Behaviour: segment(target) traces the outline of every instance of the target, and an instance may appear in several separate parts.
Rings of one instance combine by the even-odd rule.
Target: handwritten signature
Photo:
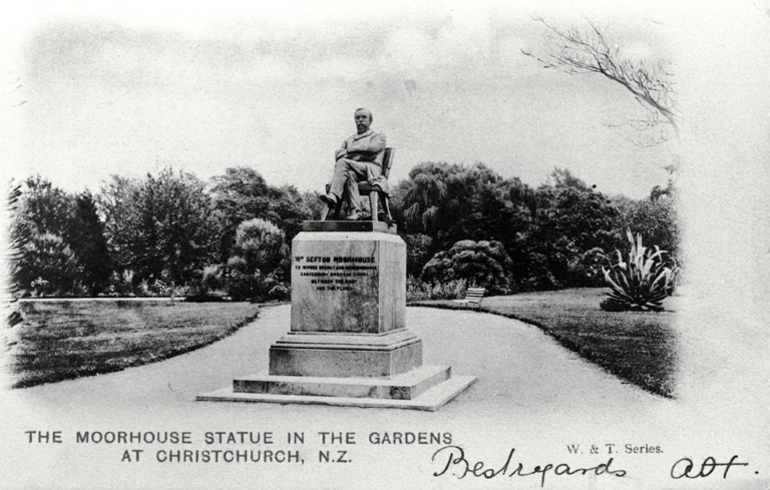
[[[572,468],[567,463],[537,465],[527,471],[521,462],[514,468],[511,461],[516,448],[511,449],[505,462],[502,466],[496,469],[488,466],[482,461],[472,463],[466,458],[464,450],[460,446],[449,445],[439,449],[433,454],[431,461],[439,463],[442,467],[441,471],[434,472],[433,476],[441,476],[454,469],[453,473],[459,480],[469,475],[489,479],[501,476],[516,476],[523,477],[539,475],[541,482],[541,488],[545,486],[546,475],[550,472],[559,476],[568,476],[592,474],[597,476],[606,474],[621,477],[626,476],[626,471],[621,469],[612,469],[613,458],[609,458],[607,462],[588,468]]]
[[[697,471],[696,465],[691,459],[686,457],[679,460],[673,465],[670,471],[670,475],[672,479],[679,479],[684,477],[692,479],[699,478],[704,478],[710,476],[717,467],[724,466],[723,479],[727,479],[729,470],[734,466],[748,466],[748,463],[736,462],[738,456],[734,455],[727,463],[717,463],[714,457],[710,456],[706,457],[700,466],[700,470]]]

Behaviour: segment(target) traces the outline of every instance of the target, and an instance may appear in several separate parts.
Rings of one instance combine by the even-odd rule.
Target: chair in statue
[[[388,195],[377,186],[373,186],[366,182],[358,183],[359,195],[369,195],[370,206],[372,215],[372,221],[378,221],[378,199],[382,206],[386,222],[391,223],[393,221],[389,206]],[[379,163],[382,169],[382,174],[386,180],[389,178],[389,173],[393,164],[395,149],[389,147],[380,152],[375,159],[375,162]],[[335,208],[327,207],[321,220],[338,220],[340,217],[342,203],[343,199],[340,199],[337,203]],[[328,183],[326,189],[327,194],[331,189]]]

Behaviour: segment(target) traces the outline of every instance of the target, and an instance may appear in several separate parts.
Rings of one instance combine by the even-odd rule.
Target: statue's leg
[[[350,210],[351,215],[355,216],[359,214],[361,210],[360,199],[358,188],[358,182],[366,180],[366,175],[367,168],[365,163],[346,159],[346,164],[347,170],[344,191]]]
[[[331,184],[328,193],[329,193],[335,196],[337,202],[339,203],[343,197],[349,170],[349,167],[347,163],[349,160],[341,158],[336,161]]]
[[[345,183],[345,193],[351,214],[360,212],[361,208],[360,201],[360,195],[358,189],[358,185],[359,179],[355,172],[350,172]]]

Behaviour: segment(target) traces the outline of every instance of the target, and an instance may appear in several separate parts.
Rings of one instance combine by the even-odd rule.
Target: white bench
[[[482,299],[486,292],[486,288],[468,288],[466,292],[466,298],[459,300],[454,300],[454,302],[467,304],[470,305],[474,305],[480,308],[480,304]]]

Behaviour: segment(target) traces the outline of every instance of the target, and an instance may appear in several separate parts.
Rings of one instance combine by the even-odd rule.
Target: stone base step
[[[404,332],[409,339],[387,345],[377,345],[371,339],[363,338],[366,344],[359,345],[335,342],[335,340],[351,338],[349,336],[329,335],[309,335],[285,336],[289,341],[282,339],[272,345],[269,354],[269,372],[271,376],[338,378],[390,378],[416,370],[423,364],[422,354],[423,348],[421,340],[408,332]],[[317,339],[315,344],[295,340],[309,337]],[[375,338],[380,340],[394,337],[398,339],[403,335],[395,334]],[[332,342],[320,342],[324,340]]]
[[[241,402],[254,403],[311,404],[368,408],[387,408],[410,409],[429,411],[436,411],[441,407],[471,386],[477,379],[472,376],[455,376],[434,386],[411,400],[325,396],[241,393],[234,392],[231,388],[226,388],[195,397],[197,401]]]
[[[255,375],[233,380],[233,391],[237,393],[314,396],[329,396],[351,398],[370,398],[408,400],[415,398],[427,390],[451,377],[451,366],[423,366],[406,373],[387,378],[356,377],[344,378],[299,376]]]

